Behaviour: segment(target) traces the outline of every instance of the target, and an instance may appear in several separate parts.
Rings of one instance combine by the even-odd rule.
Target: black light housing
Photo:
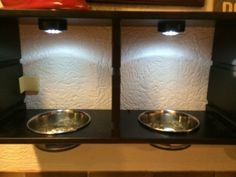
[[[185,30],[185,21],[160,21],[158,24],[158,31],[165,35],[172,36],[177,35],[181,32],[184,32]]]
[[[39,29],[51,34],[57,34],[62,32],[63,31],[67,30],[67,21],[64,19],[39,19],[38,22]]]

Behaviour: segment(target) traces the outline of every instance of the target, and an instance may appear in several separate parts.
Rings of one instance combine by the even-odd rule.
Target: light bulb
[[[64,19],[38,19],[38,25],[40,30],[42,30],[47,33],[52,34],[57,34],[61,33],[66,30],[67,30],[67,21]]]
[[[158,31],[162,33],[163,35],[170,36],[174,36],[179,34],[180,33],[185,31],[185,21],[160,21],[157,26],[158,27]]]
[[[179,32],[173,31],[165,31],[167,32],[162,32],[163,35],[170,36],[175,36],[179,34]]]
[[[47,33],[52,34],[58,34],[63,32],[60,30],[53,29],[49,29],[47,30],[43,30]]]

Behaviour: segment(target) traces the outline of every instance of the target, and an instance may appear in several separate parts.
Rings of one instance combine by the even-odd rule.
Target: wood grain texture
[[[87,172],[45,172],[43,173],[27,173],[26,172],[25,177],[88,177],[88,176]]]
[[[89,173],[89,177],[154,177],[154,173],[150,172],[141,172],[135,171],[137,172],[91,172]]]
[[[236,172],[193,172],[195,171],[189,172],[141,172],[137,171],[131,172],[123,172],[119,171],[121,172],[49,172],[29,173],[0,173],[0,177],[135,177],[184,177],[236,177]]]
[[[1,177],[25,177],[25,174],[23,173],[2,173],[1,171],[0,176]]]
[[[214,172],[164,172],[162,173],[155,173],[154,177],[214,177]]]
[[[215,177],[236,177],[236,172],[217,172],[219,173],[215,173]]]
[[[76,148],[68,151],[57,153],[50,153],[41,151],[30,145],[0,145],[0,171],[3,172],[77,172],[83,172],[87,171],[94,172],[137,172],[181,172],[186,171],[203,172],[201,171],[210,172],[214,171],[219,172],[236,172],[236,146],[192,146],[186,150],[178,151],[168,151],[155,148],[147,144],[142,145],[138,144],[108,144],[104,145],[100,144],[83,144]]]
[[[89,177],[214,177],[214,172],[141,172],[135,171],[137,172],[93,172],[89,173]],[[233,172],[232,174],[234,174]]]

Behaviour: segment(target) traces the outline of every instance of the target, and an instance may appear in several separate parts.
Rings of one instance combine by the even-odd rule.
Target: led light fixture
[[[62,32],[63,31],[67,30],[67,21],[64,19],[39,19],[38,21],[38,25],[40,30],[44,30],[47,33],[54,34],[58,34]]]
[[[158,31],[162,33],[163,35],[172,36],[178,35],[180,32],[184,32],[185,30],[185,21],[160,21],[158,24]]]

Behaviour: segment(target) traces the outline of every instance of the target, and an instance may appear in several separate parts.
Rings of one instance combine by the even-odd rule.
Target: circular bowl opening
[[[146,127],[150,128],[154,130],[162,132],[181,133],[191,132],[196,129],[200,126],[200,121],[195,117],[189,114],[183,112],[170,110],[159,110],[155,111],[147,111],[140,114],[138,118],[139,122]]]
[[[60,134],[77,131],[78,130],[84,127],[90,123],[91,119],[91,117],[86,113],[81,111],[73,110],[53,110],[55,111],[50,111],[39,114],[33,117],[28,120],[27,125],[28,129],[36,133],[41,134],[46,134],[51,135],[56,134]]]
[[[88,125],[91,121],[91,117],[86,113],[81,111],[75,110],[54,110],[52,111],[44,112],[34,116],[28,120],[27,125],[28,129],[35,133],[40,134],[53,135],[67,133],[76,131]],[[57,152],[69,150],[74,148],[78,146],[80,144],[62,143],[48,143],[46,144],[35,144],[36,147],[41,150],[49,152]]]

